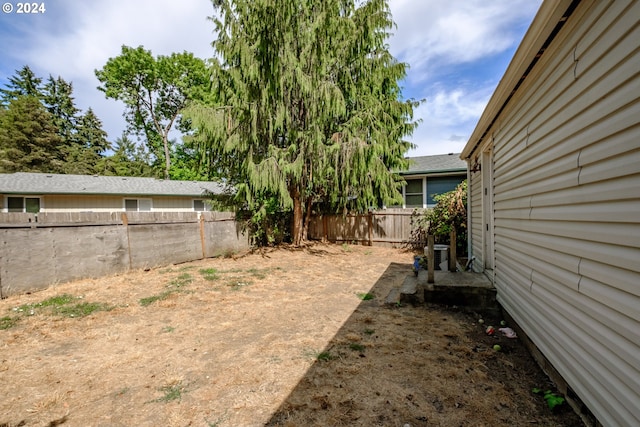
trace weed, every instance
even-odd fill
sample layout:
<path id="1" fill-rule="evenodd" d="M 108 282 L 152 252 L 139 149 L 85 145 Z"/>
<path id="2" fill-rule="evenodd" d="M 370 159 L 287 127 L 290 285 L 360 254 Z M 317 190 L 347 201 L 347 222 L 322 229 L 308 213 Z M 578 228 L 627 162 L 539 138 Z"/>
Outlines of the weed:
<path id="1" fill-rule="evenodd" d="M 357 293 L 358 298 L 359 298 L 364 301 L 373 299 L 376 297 L 371 293 Z"/>
<path id="2" fill-rule="evenodd" d="M 163 386 L 159 390 L 165 394 L 159 398 L 154 400 L 153 402 L 167 402 L 179 399 L 181 399 L 182 395 L 186 390 L 186 389 L 181 382 L 177 383 Z"/>
<path id="3" fill-rule="evenodd" d="M 161 332 L 166 333 L 170 333 L 174 331 L 175 329 L 176 328 L 171 326 L 167 326 L 163 328 L 162 328 Z"/>
<path id="4" fill-rule="evenodd" d="M 87 316 L 95 312 L 100 311 L 111 311 L 114 307 L 107 305 L 109 304 L 99 303 L 82 302 L 74 305 L 64 305 L 56 308 L 54 312 L 59 315 L 71 317 L 82 317 Z"/>
<path id="5" fill-rule="evenodd" d="M 145 307 L 148 306 L 157 301 L 163 300 L 167 298 L 172 294 L 175 293 L 172 291 L 166 291 L 162 293 L 161 294 L 143 298 L 139 300 L 140 305 Z"/>
<path id="6" fill-rule="evenodd" d="M 328 351 L 322 351 L 316 355 L 316 359 L 320 361 L 329 361 L 334 359 L 335 357 Z"/>
<path id="7" fill-rule="evenodd" d="M 176 278 L 170 282 L 168 286 L 171 287 L 179 288 L 184 286 L 192 282 L 192 280 L 193 280 L 191 275 L 187 273 L 183 273 Z"/>
<path id="8" fill-rule="evenodd" d="M 67 294 L 64 294 L 52 297 L 38 303 L 32 304 L 26 304 L 13 309 L 19 313 L 26 313 L 33 316 L 38 309 L 48 309 L 50 313 L 70 317 L 83 317 L 91 314 L 97 311 L 109 311 L 115 307 L 102 303 L 96 303 L 84 302 L 72 304 L 74 301 L 84 298 L 81 296 L 77 297 Z"/>
<path id="9" fill-rule="evenodd" d="M 543 392 L 540 388 L 535 388 L 531 391 L 536 394 L 543 394 L 543 398 L 547 403 L 549 409 L 553 411 L 555 408 L 563 404 L 565 401 L 564 397 L 552 392 L 551 390 L 547 390 Z"/>
<path id="10" fill-rule="evenodd" d="M 366 335 L 371 335 L 375 333 L 375 330 L 371 329 L 365 329 L 364 332 Z"/>
<path id="11" fill-rule="evenodd" d="M 352 250 L 350 246 L 346 243 L 343 243 L 341 246 L 343 251 L 346 252 L 352 252 Z"/>
<path id="12" fill-rule="evenodd" d="M 371 255 L 372 253 L 372 251 L 370 250 L 366 250 L 365 252 L 364 250 L 364 255 Z"/>
<path id="13" fill-rule="evenodd" d="M 5 330 L 10 328 L 16 325 L 19 319 L 18 317 L 9 317 L 8 316 L 0 318 L 0 330 Z"/>
<path id="14" fill-rule="evenodd" d="M 205 280 L 212 281 L 216 280 L 219 278 L 218 271 L 214 268 L 209 268 L 205 269 L 200 269 L 199 272 L 202 275 Z"/>
<path id="15" fill-rule="evenodd" d="M 365 346 L 357 343 L 351 343 L 349 346 L 349 348 L 353 351 L 362 352 L 365 350 Z"/>

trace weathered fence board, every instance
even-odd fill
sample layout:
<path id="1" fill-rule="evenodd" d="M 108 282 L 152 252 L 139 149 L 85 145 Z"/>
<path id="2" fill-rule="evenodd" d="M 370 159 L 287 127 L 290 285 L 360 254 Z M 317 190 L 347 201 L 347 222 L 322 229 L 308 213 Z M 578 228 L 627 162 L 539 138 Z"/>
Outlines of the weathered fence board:
<path id="1" fill-rule="evenodd" d="M 81 278 L 102 276 L 130 270 L 185 262 L 249 248 L 248 238 L 238 229 L 232 213 L 160 213 L 156 212 L 132 213 L 109 213 L 39 214 L 37 220 L 33 214 L 0 214 L 0 297 L 22 293 Z"/>
<path id="2" fill-rule="evenodd" d="M 411 220 L 412 210 L 391 209 L 380 211 L 373 211 L 366 214 L 356 215 L 325 215 L 312 217 L 309 227 L 309 238 L 315 240 L 326 240 L 332 242 L 348 242 L 371 245 L 400 246 L 409 242 L 411 237 Z"/>

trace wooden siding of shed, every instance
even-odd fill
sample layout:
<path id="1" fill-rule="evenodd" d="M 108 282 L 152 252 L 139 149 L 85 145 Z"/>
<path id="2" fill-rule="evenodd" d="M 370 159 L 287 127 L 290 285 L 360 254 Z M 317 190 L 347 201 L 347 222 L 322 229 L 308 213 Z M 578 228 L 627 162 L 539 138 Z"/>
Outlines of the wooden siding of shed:
<path id="1" fill-rule="evenodd" d="M 638 41 L 640 37 L 640 1 L 583 1 L 541 58 L 490 131 L 494 148 L 495 280 L 499 300 L 602 424 L 610 426 L 640 425 L 640 60 Z M 482 254 L 481 173 L 471 173 L 472 251 L 478 260 Z"/>

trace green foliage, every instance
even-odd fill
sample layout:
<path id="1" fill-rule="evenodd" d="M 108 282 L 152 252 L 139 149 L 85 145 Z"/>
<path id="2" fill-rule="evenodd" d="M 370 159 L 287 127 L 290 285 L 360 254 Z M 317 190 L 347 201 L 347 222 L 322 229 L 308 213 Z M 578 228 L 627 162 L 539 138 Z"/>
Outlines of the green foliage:
<path id="1" fill-rule="evenodd" d="M 165 179 L 170 177 L 171 155 L 169 133 L 177 123 L 180 115 L 188 100 L 195 99 L 202 99 L 209 81 L 205 62 L 187 52 L 155 57 L 141 46 L 134 48 L 122 46 L 121 55 L 109 59 L 103 68 L 94 72 L 101 84 L 98 89 L 104 92 L 107 98 L 123 101 L 126 106 L 125 117 L 132 131 L 144 137 L 147 146 L 157 162 L 156 167 L 163 167 Z"/>
<path id="2" fill-rule="evenodd" d="M 10 328 L 16 325 L 18 322 L 20 318 L 18 317 L 14 317 L 6 316 L 0 318 L 0 330 L 5 330 Z"/>
<path id="3" fill-rule="evenodd" d="M 339 0 L 282 2 L 275 0 L 215 0 L 215 56 L 212 62 L 213 85 L 210 103 L 193 105 L 186 113 L 196 131 L 193 137 L 202 149 L 209 165 L 228 177 L 237 190 L 235 202 L 252 213 L 263 211 L 251 220 L 261 233 L 283 233 L 277 221 L 265 221 L 266 216 L 292 216 L 292 242 L 298 245 L 304 238 L 311 212 L 315 210 L 342 212 L 346 210 L 363 211 L 383 203 L 391 204 L 401 199 L 399 177 L 390 171 L 406 167 L 405 153 L 412 146 L 402 139 L 412 132 L 416 124 L 411 121 L 416 101 L 402 101 L 399 83 L 405 76 L 406 64 L 397 62 L 389 53 L 385 40 L 393 26 L 387 2 L 383 0 L 360 2 Z M 277 234 L 273 237 L 258 236 L 258 241 L 279 241 Z"/>
<path id="4" fill-rule="evenodd" d="M 549 409 L 553 411 L 557 407 L 562 405 L 565 401 L 564 397 L 561 396 L 555 393 L 550 390 L 542 391 L 542 389 L 535 388 L 531 391 L 536 394 L 542 394 L 544 399 L 547 403 Z"/>
<path id="5" fill-rule="evenodd" d="M 60 171 L 63 163 L 63 156 L 60 150 L 60 146 L 63 142 L 52 123 L 53 119 L 51 115 L 35 96 L 21 96 L 10 101 L 7 109 L 0 109 L 0 173 L 25 172 L 46 172 L 55 173 Z"/>
<path id="6" fill-rule="evenodd" d="M 1 154 L 0 172 L 34 172 L 92 174 L 101 172 L 100 163 L 110 146 L 101 122 L 90 107 L 83 115 L 75 105 L 72 83 L 66 81 L 61 77 L 50 76 L 43 86 L 41 78 L 35 76 L 27 65 L 11 78 L 5 89 L 0 89 L 3 107 L 0 111 L 0 150 Z"/>
<path id="7" fill-rule="evenodd" d="M 16 70 L 16 75 L 9 77 L 8 82 L 4 89 L 0 89 L 0 102 L 3 107 L 8 107 L 11 101 L 23 96 L 33 97 L 39 99 L 42 97 L 42 78 L 37 77 L 30 68 L 29 66 L 25 65 L 20 70 Z"/>
<path id="8" fill-rule="evenodd" d="M 411 224 L 412 228 L 411 235 L 411 244 L 416 248 L 423 248 L 426 244 L 426 235 L 434 235 L 436 243 L 443 244 L 449 244 L 450 238 L 450 233 L 452 229 L 456 229 L 457 244 L 456 242 L 457 254 L 465 254 L 467 250 L 467 181 L 465 180 L 457 186 L 454 190 L 434 197 L 436 204 L 434 208 L 426 210 L 416 210 L 412 213 Z"/>
<path id="9" fill-rule="evenodd" d="M 33 315 L 37 313 L 47 313 L 69 317 L 84 317 L 99 311 L 109 311 L 114 308 L 106 303 L 86 302 L 87 301 L 76 302 L 84 298 L 80 297 L 75 297 L 69 294 L 61 294 L 49 298 L 38 303 L 30 304 L 25 304 L 14 309 L 14 311 L 22 315 Z"/>
<path id="10" fill-rule="evenodd" d="M 349 347 L 352 351 L 356 351 L 361 353 L 364 352 L 366 347 L 364 345 L 357 343 L 350 343 Z"/>
<path id="11" fill-rule="evenodd" d="M 374 299 L 375 297 L 373 294 L 369 293 L 359 293 L 357 294 L 358 298 L 359 298 L 364 301 Z"/>

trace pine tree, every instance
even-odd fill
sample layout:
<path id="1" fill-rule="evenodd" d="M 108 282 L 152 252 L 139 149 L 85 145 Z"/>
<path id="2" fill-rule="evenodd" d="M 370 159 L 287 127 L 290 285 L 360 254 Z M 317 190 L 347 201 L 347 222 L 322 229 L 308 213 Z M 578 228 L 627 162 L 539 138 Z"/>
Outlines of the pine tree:
<path id="1" fill-rule="evenodd" d="M 6 89 L 0 89 L 0 102 L 3 106 L 8 107 L 9 103 L 21 96 L 31 96 L 41 100 L 42 96 L 42 78 L 36 77 L 30 67 L 26 65 L 21 69 L 16 71 L 16 75 L 9 78 L 9 83 L 5 85 Z"/>
<path id="2" fill-rule="evenodd" d="M 231 177 L 238 191 L 237 198 L 256 211 L 265 199 L 275 197 L 282 208 L 293 211 L 292 236 L 294 244 L 300 244 L 304 239 L 313 206 L 323 206 L 334 211 L 363 210 L 400 200 L 400 178 L 391 171 L 405 167 L 404 155 L 411 145 L 402 139 L 413 131 L 415 124 L 412 120 L 415 101 L 402 101 L 399 83 L 406 75 L 406 64 L 397 62 L 389 52 L 385 41 L 393 24 L 387 2 L 383 0 L 356 1 L 350 0 L 215 0 L 218 15 L 213 17 L 216 37 L 213 46 L 217 55 L 212 61 L 213 95 L 218 105 L 193 107 L 188 115 L 198 132 L 195 136 L 211 160 Z"/>
<path id="3" fill-rule="evenodd" d="M 56 78 L 50 75 L 43 88 L 42 95 L 42 101 L 45 106 L 54 119 L 54 123 L 58 130 L 58 133 L 66 144 L 71 144 L 73 140 L 73 136 L 77 131 L 77 125 L 79 109 L 75 106 L 75 102 L 73 96 L 73 88 L 72 83 L 67 82 L 60 76 Z"/>
<path id="4" fill-rule="evenodd" d="M 65 156 L 65 164 L 63 168 L 65 173 L 78 174 L 91 174 L 100 173 L 100 161 L 105 155 L 106 151 L 110 149 L 111 145 L 107 139 L 107 133 L 103 130 L 101 122 L 90 107 L 86 113 L 78 118 L 76 125 L 75 133 L 71 139 L 71 143 L 66 144 L 64 148 Z"/>
<path id="5" fill-rule="evenodd" d="M 7 109 L 0 114 L 0 172 L 7 173 L 23 171 L 32 172 L 60 172 L 63 164 L 63 159 L 60 147 L 62 141 L 55 128 L 51 123 L 52 117 L 37 98 L 30 96 L 20 96 L 10 101 Z"/>

